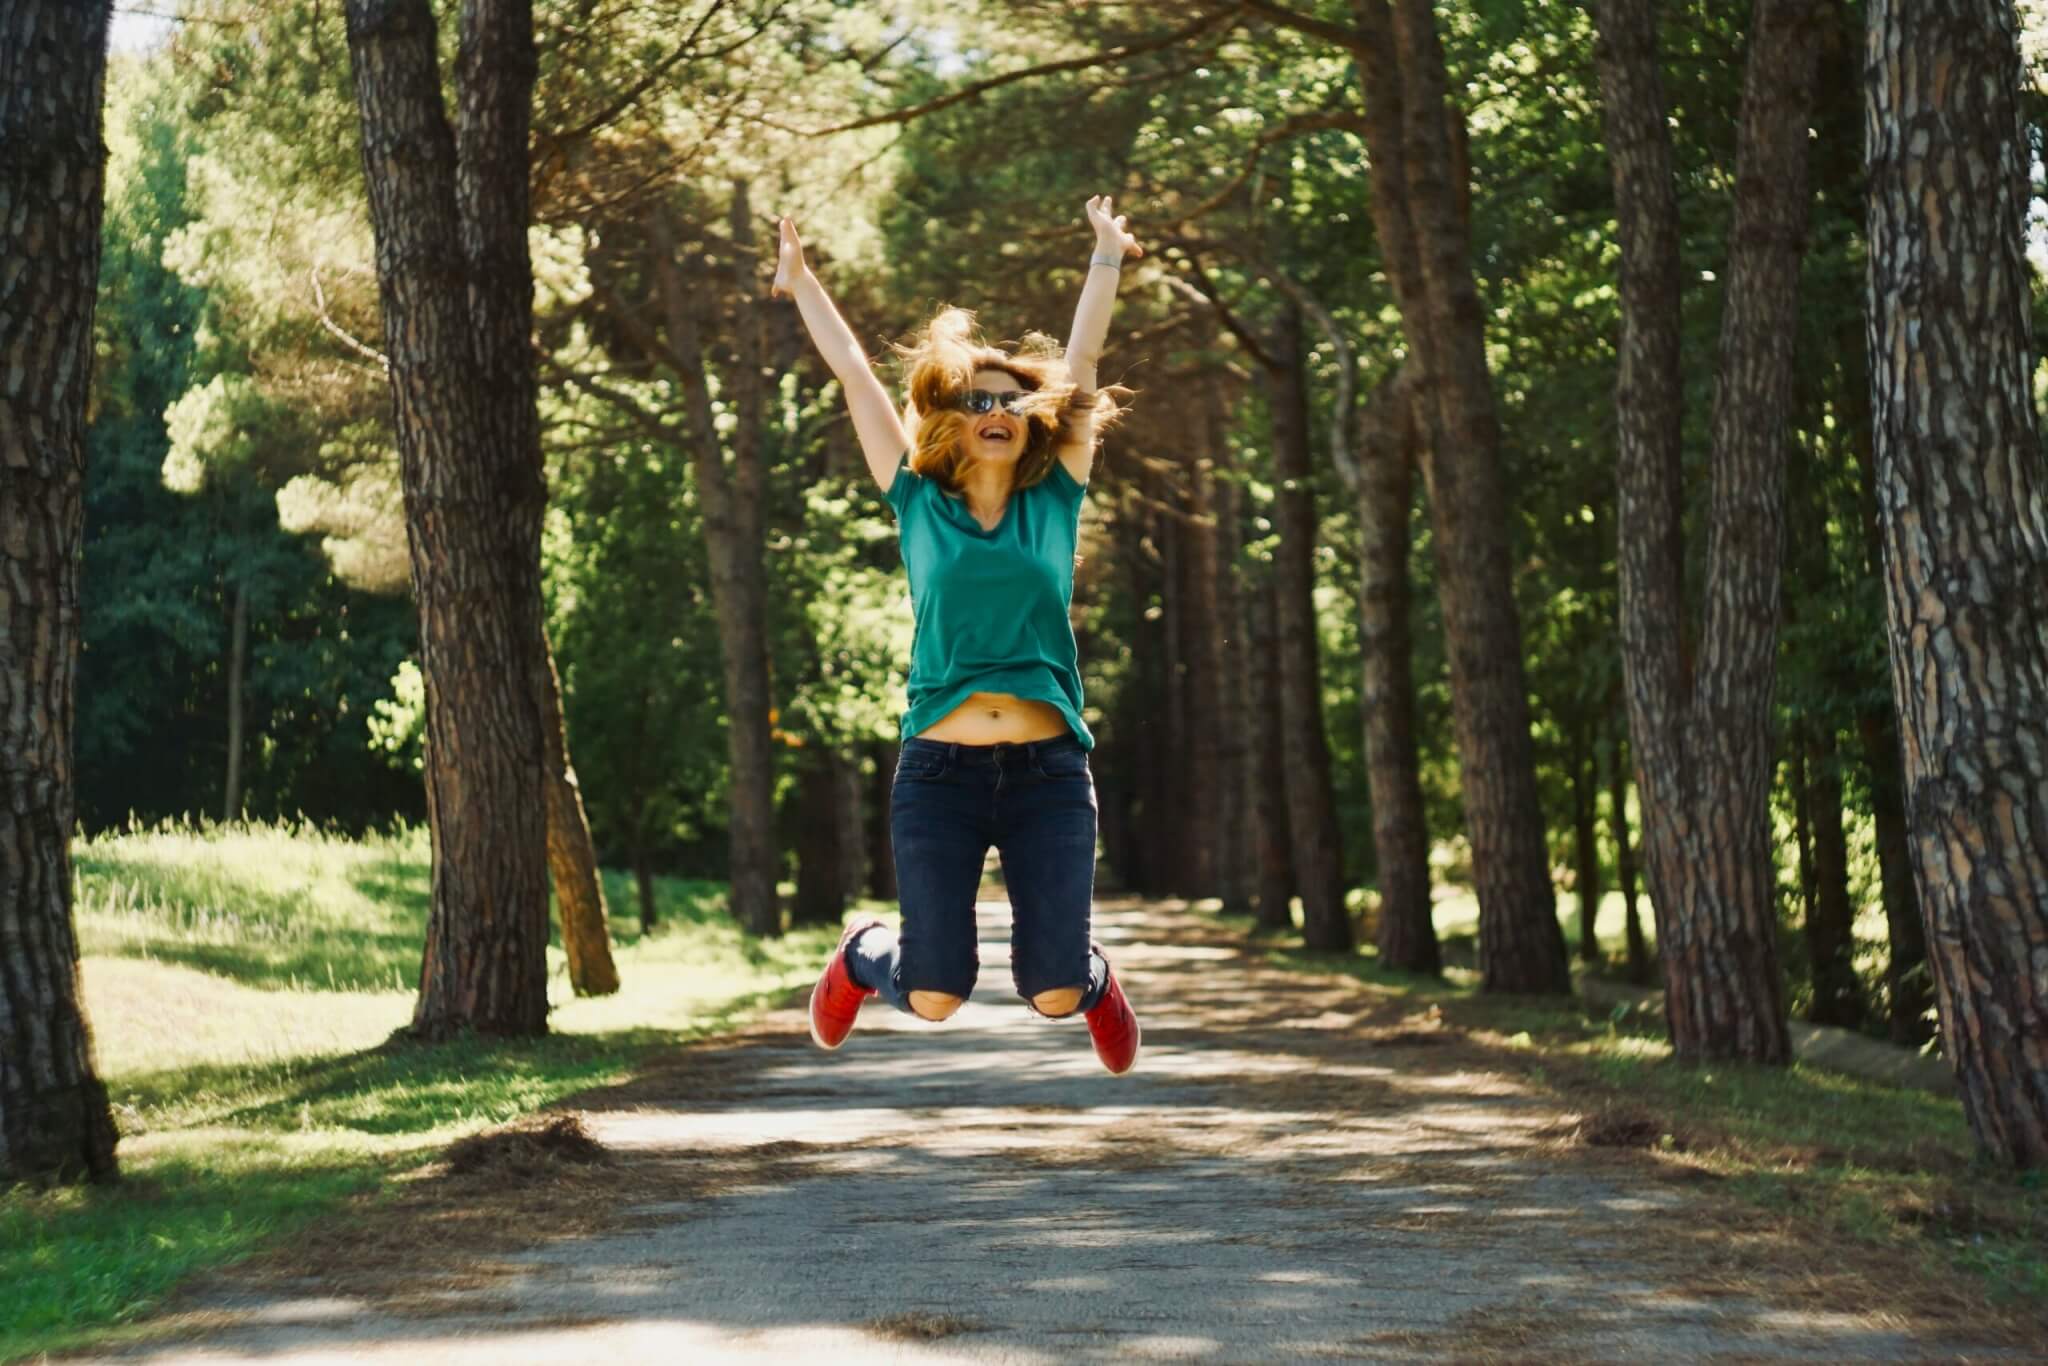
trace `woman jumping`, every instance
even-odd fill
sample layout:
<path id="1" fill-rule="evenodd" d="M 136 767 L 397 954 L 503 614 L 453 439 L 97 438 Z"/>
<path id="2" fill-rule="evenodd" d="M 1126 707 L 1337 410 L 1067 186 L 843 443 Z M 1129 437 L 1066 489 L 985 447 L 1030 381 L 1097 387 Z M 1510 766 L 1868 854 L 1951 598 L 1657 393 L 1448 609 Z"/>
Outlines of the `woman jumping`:
<path id="1" fill-rule="evenodd" d="M 1016 990 L 1043 1017 L 1083 1016 L 1102 1064 L 1119 1075 L 1134 1066 L 1141 1038 L 1137 1020 L 1090 929 L 1098 816 L 1070 609 L 1079 514 L 1099 432 L 1120 416 L 1120 386 L 1096 387 L 1096 372 L 1124 256 L 1143 253 L 1103 195 L 1086 204 L 1096 243 L 1064 356 L 1036 335 L 1014 354 L 980 343 L 962 309 L 944 309 L 905 356 L 910 403 L 901 415 L 804 258 L 794 223 L 783 218 L 774 294 L 793 296 L 814 343 L 840 382 L 869 468 L 894 511 L 913 604 L 914 630 L 902 744 L 891 797 L 891 825 L 901 908 L 900 933 L 869 916 L 848 924 L 810 999 L 810 1032 L 821 1048 L 839 1048 L 870 995 L 930 1022 L 949 1018 L 971 993 L 978 971 L 975 900 L 988 847 L 998 848 L 1013 911 L 1011 961 Z"/>

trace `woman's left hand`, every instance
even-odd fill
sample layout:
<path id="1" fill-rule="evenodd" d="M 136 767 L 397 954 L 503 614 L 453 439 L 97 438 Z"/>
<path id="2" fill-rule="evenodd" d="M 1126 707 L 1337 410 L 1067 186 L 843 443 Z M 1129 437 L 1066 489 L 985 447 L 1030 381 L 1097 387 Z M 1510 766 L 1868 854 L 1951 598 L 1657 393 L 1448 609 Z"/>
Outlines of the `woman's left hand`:
<path id="1" fill-rule="evenodd" d="M 1125 227 L 1126 217 L 1122 215 L 1111 216 L 1111 198 L 1106 194 L 1089 198 L 1086 208 L 1089 223 L 1095 230 L 1098 250 L 1120 257 L 1126 255 L 1143 256 L 1143 250 Z"/>

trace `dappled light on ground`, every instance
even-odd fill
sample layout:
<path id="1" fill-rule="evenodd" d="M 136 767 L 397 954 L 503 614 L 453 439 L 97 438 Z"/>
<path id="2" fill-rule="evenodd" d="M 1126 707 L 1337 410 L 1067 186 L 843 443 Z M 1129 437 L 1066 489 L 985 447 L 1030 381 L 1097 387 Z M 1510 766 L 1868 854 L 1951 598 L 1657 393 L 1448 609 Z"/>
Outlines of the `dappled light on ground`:
<path id="1" fill-rule="evenodd" d="M 1850 1263 L 1823 1267 L 1775 1221 L 1710 1205 L 1683 1162 L 1648 1148 L 1573 1142 L 1583 1120 L 1510 1065 L 1512 1042 L 1483 1038 L 1393 989 L 1263 964 L 1214 921 L 1153 902 L 1105 901 L 1099 927 L 1148 1031 L 1137 1071 L 1121 1079 L 1101 1071 L 1080 1022 L 1038 1019 L 1008 989 L 1006 906 L 983 903 L 981 981 L 970 1004 L 945 1025 L 927 1026 L 870 1003 L 844 1049 L 828 1054 L 808 1045 L 799 1009 L 655 1060 L 639 1077 L 574 1104 L 606 1159 L 509 1180 L 426 1171 L 364 1237 L 310 1243 L 187 1298 L 181 1328 L 197 1340 L 135 1350 L 161 1358 L 421 1361 L 806 1359 L 1061 1362 L 1078 1359 L 1580 1359 L 1948 1357 L 1965 1345 L 1959 1329 L 1897 1304 Z"/>

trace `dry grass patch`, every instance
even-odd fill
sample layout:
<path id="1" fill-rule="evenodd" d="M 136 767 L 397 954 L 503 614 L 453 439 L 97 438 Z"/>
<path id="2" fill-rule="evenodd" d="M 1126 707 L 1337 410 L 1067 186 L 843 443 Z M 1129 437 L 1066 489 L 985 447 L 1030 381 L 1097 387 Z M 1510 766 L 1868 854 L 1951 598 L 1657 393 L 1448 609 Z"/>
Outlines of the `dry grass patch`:
<path id="1" fill-rule="evenodd" d="M 953 1314 L 917 1311 L 912 1311 L 867 1320 L 858 1325 L 862 1330 L 876 1336 L 899 1341 L 931 1341 L 985 1330 L 985 1325 L 973 1319 Z"/>

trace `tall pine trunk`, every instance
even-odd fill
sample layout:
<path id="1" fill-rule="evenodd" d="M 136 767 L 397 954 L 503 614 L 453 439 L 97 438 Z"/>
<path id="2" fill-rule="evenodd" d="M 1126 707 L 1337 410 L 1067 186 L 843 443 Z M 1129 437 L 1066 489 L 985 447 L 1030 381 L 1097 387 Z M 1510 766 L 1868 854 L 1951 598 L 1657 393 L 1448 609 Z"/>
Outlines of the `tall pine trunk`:
<path id="1" fill-rule="evenodd" d="M 752 353 L 747 334 L 735 377 L 734 408 L 745 410 L 735 429 L 734 460 L 729 469 L 710 394 L 707 352 L 697 311 L 705 279 L 687 279 L 674 226 L 665 209 L 657 207 L 650 218 L 654 268 L 665 324 L 665 357 L 684 390 L 692 462 L 707 545 L 713 601 L 720 639 L 731 773 L 729 797 L 730 903 L 735 918 L 751 933 L 768 937 L 782 933 L 782 911 L 776 886 L 777 854 L 773 808 L 774 754 L 768 713 L 773 704 L 765 621 L 765 578 L 762 562 L 758 432 L 749 432 L 749 421 L 758 422 L 759 393 L 743 379 Z M 736 191 L 735 226 L 751 232 L 743 191 Z M 754 301 L 750 293 L 739 301 L 742 312 Z M 735 237 L 743 255 L 752 242 Z"/>
<path id="2" fill-rule="evenodd" d="M 1342 839 L 1337 822 L 1321 697 L 1318 630 L 1314 610 L 1314 564 L 1318 535 L 1308 421 L 1302 312 L 1292 300 L 1283 305 L 1273 348 L 1278 364 L 1268 370 L 1273 415 L 1275 652 L 1278 657 L 1281 745 L 1274 757 L 1285 785 L 1292 861 L 1303 906 L 1303 942 L 1312 949 L 1347 952 L 1356 942 L 1344 899 Z"/>
<path id="3" fill-rule="evenodd" d="M 1624 737 L 1616 733 L 1608 749 L 1609 829 L 1616 848 L 1616 876 L 1624 903 L 1627 981 L 1644 986 L 1653 978 L 1652 966 L 1638 905 L 1636 860 L 1627 811 L 1628 767 Z M 1616 716 L 1612 723 L 1617 732 L 1625 727 L 1625 718 Z"/>
<path id="4" fill-rule="evenodd" d="M 1482 985 L 1491 992 L 1565 992 L 1570 973 L 1549 877 L 1544 823 L 1535 784 L 1519 620 L 1512 595 L 1498 419 L 1485 355 L 1484 314 L 1473 278 L 1461 120 L 1449 102 L 1443 54 L 1429 0 L 1355 0 L 1376 235 L 1402 318 L 1423 411 L 1422 464 L 1430 499 L 1463 796 L 1480 909 L 1479 952 Z"/>
<path id="5" fill-rule="evenodd" d="M 1406 376 L 1398 374 L 1383 383 L 1364 413 L 1354 487 L 1360 531 L 1360 594 L 1361 704 L 1378 878 L 1379 908 L 1375 939 L 1381 965 L 1395 970 L 1433 975 L 1441 971 L 1441 956 L 1432 916 L 1427 827 L 1420 784 L 1412 662 L 1409 565 L 1417 425 L 1414 419 L 1415 396 Z"/>
<path id="6" fill-rule="evenodd" d="M 1221 825 L 1218 893 L 1227 912 L 1248 913 L 1254 909 L 1257 891 L 1256 822 L 1252 793 L 1259 756 L 1253 742 L 1250 640 L 1243 564 L 1242 491 L 1235 474 L 1233 454 L 1225 435 L 1222 392 L 1217 385 L 1205 387 L 1215 471 L 1210 506 L 1214 519 L 1216 594 L 1220 623 L 1219 683 L 1221 691 L 1218 819 Z"/>
<path id="7" fill-rule="evenodd" d="M 1597 811 L 1599 778 L 1594 724 L 1587 723 L 1573 757 L 1572 789 L 1574 812 L 1574 888 L 1578 903 L 1578 957 L 1587 964 L 1599 964 L 1604 960 L 1597 933 L 1597 921 L 1601 899 L 1601 868 L 1597 832 Z"/>
<path id="8" fill-rule="evenodd" d="M 534 799 L 547 778 L 540 706 L 539 533 L 544 501 L 531 332 L 531 270 L 527 253 L 528 135 L 536 61 L 530 6 L 520 0 L 467 0 L 461 12 L 455 129 L 444 115 L 433 12 L 426 0 L 348 0 L 347 23 L 376 253 L 427 699 L 426 787 L 433 856 L 432 899 L 414 1032 L 430 1039 L 469 1029 L 491 1034 L 536 1035 L 546 1032 L 547 869 L 545 803 Z"/>
<path id="9" fill-rule="evenodd" d="M 1811 0 L 1756 0 L 1738 134 L 1736 190 L 1712 427 L 1713 466 L 1705 616 L 1692 676 L 1679 643 L 1685 620 L 1680 452 L 1682 409 L 1679 232 L 1666 101 L 1657 65 L 1655 17 L 1650 0 L 1606 0 L 1599 8 L 1599 65 L 1621 236 L 1622 335 L 1616 397 L 1619 421 L 1621 629 L 1636 777 L 1643 808 L 1643 850 L 1665 969 L 1667 1017 L 1677 1055 L 1690 1060 L 1730 1057 L 1782 1064 L 1790 1054 L 1776 951 L 1775 881 L 1770 851 L 1771 718 L 1782 558 L 1782 496 L 1799 266 L 1807 216 L 1807 121 L 1820 35 Z"/>
<path id="10" fill-rule="evenodd" d="M 560 680 L 551 645 L 543 633 L 540 701 L 547 768 L 545 810 L 547 854 L 571 989 L 580 997 L 613 994 L 621 985 L 611 950 L 607 907 L 580 787 L 569 753 L 561 696 Z"/>
<path id="11" fill-rule="evenodd" d="M 1293 929 L 1292 900 L 1296 886 L 1289 821 L 1287 784 L 1281 770 L 1280 680 L 1273 573 L 1268 565 L 1251 586 L 1251 705 L 1254 725 L 1253 775 L 1258 887 L 1257 924 L 1268 930 Z"/>
<path id="12" fill-rule="evenodd" d="M 1848 853 L 1843 814 L 1843 788 L 1836 736 L 1824 722 L 1816 722 L 1806 741 L 1806 798 L 1813 843 L 1814 890 L 1808 906 L 1805 937 L 1813 983 L 1813 1001 L 1808 1016 L 1811 1022 L 1859 1028 L 1864 1014 L 1862 989 L 1854 967 L 1854 910 L 1848 889 Z"/>
<path id="13" fill-rule="evenodd" d="M 227 729 L 227 757 L 222 820 L 233 821 L 242 814 L 242 767 L 244 744 L 244 678 L 246 670 L 248 622 L 248 596 L 246 583 L 236 582 L 231 617 L 228 670 Z"/>
<path id="14" fill-rule="evenodd" d="M 2020 1166 L 2048 1160 L 2048 842 L 2048 472 L 2033 407 L 2029 269 L 2023 254 L 2029 193 L 2028 148 L 2017 103 L 2022 77 L 2014 6 L 1943 0 L 1870 0 L 1865 78 L 1872 405 L 1894 702 L 1901 722 L 1906 819 L 1945 1043 L 1976 1138 L 1997 1159 Z"/>
<path id="15" fill-rule="evenodd" d="M 97 1076 L 80 983 L 68 841 L 75 822 L 74 744 L 84 446 L 104 200 L 102 116 L 109 3 L 78 0 L 20 0 L 0 7 L 0 218 L 0 390 L 0 633 L 0 896 L 0 1188 L 15 1181 L 114 1180 L 116 1135 L 104 1086 Z"/>

